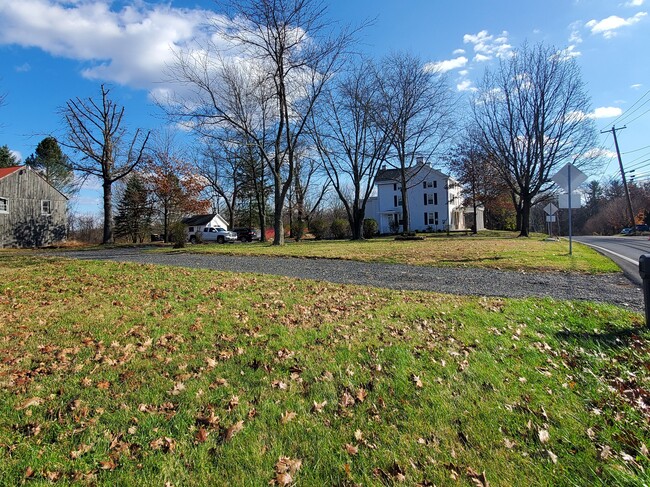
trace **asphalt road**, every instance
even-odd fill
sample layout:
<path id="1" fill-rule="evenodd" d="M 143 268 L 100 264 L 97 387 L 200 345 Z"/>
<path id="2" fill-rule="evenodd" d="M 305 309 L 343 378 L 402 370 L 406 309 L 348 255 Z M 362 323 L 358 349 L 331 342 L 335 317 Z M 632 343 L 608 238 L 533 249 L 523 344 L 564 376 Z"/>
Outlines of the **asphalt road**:
<path id="1" fill-rule="evenodd" d="M 610 258 L 620 266 L 626 277 L 639 286 L 643 285 L 639 275 L 638 268 L 639 257 L 643 254 L 650 254 L 650 241 L 648 236 L 579 236 L 574 238 L 575 240 L 590 246 L 604 255 Z"/>

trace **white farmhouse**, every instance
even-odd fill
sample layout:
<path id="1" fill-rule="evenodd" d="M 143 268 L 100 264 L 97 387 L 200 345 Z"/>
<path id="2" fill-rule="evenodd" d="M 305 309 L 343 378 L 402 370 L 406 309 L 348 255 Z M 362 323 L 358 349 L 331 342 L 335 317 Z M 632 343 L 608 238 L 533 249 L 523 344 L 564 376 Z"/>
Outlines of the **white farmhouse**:
<path id="1" fill-rule="evenodd" d="M 461 187 L 456 180 L 425 163 L 423 158 L 418 158 L 416 165 L 407 169 L 407 195 L 410 220 L 409 228 L 413 231 L 429 231 L 464 230 L 471 227 L 473 223 L 472 215 L 462 205 Z M 377 194 L 368 200 L 366 208 L 366 218 L 374 218 L 378 223 L 380 233 L 394 233 L 402 230 L 402 201 L 399 169 L 388 169 L 384 166 L 378 173 L 375 183 Z M 483 230 L 483 211 L 479 208 L 478 230 Z"/>

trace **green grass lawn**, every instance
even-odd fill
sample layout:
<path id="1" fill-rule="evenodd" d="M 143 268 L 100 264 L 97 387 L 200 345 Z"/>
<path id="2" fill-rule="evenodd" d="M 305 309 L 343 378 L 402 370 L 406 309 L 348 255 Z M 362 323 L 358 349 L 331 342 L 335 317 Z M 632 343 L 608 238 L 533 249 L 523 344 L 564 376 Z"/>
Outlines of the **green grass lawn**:
<path id="1" fill-rule="evenodd" d="M 430 266 L 465 267 L 477 267 L 510 270 L 532 270 L 595 273 L 616 272 L 620 270 L 612 261 L 584 245 L 573 243 L 573 256 L 569 255 L 568 241 L 546 241 L 539 235 L 529 238 L 513 238 L 514 234 L 490 232 L 479 236 L 456 236 L 448 237 L 444 234 L 435 234 L 421 241 L 396 241 L 392 236 L 360 241 L 307 240 L 298 243 L 288 240 L 284 246 L 275 246 L 259 242 L 227 245 L 207 244 L 188 246 L 175 252 L 218 253 L 233 255 L 254 255 L 311 258 L 324 258 Z"/>
<path id="2" fill-rule="evenodd" d="M 520 300 L 459 297 L 420 292 L 401 292 L 286 278 L 125 264 L 45 259 L 2 253 L 0 261 L 0 480 L 2 485 L 65 483 L 107 485 L 391 485 L 402 482 L 406 485 L 639 485 L 650 482 L 648 410 L 649 332 L 642 326 L 643 316 L 613 306 L 539 299 Z"/>

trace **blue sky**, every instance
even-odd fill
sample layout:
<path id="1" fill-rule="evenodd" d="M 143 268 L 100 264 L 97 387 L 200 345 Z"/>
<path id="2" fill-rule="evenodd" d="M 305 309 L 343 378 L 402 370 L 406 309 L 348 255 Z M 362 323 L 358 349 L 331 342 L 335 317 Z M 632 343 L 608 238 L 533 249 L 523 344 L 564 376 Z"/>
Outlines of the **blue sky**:
<path id="1" fill-rule="evenodd" d="M 326 0 L 330 18 L 352 26 L 370 18 L 375 22 L 360 33 L 358 50 L 378 58 L 392 51 L 410 51 L 447 72 L 452 86 L 462 95 L 469 95 L 485 69 L 525 41 L 550 43 L 578 61 L 592 101 L 592 116 L 601 130 L 627 123 L 627 129 L 618 133 L 625 166 L 650 173 L 650 81 L 650 21 L 648 0 L 548 0 L 544 2 L 520 2 L 500 0 L 457 0 L 451 3 L 432 0 Z M 0 73 L 0 93 L 6 94 L 5 106 L 0 107 L 0 145 L 7 145 L 23 159 L 33 152 L 39 141 L 47 135 L 63 136 L 59 109 L 69 98 L 97 96 L 101 82 L 112 86 L 112 98 L 126 107 L 126 121 L 131 128 L 161 129 L 166 122 L 151 100 L 152 93 L 165 88 L 164 66 L 169 60 L 169 46 L 189 46 L 204 34 L 200 25 L 220 8 L 214 0 L 129 1 L 85 0 L 0 0 L 0 51 L 2 66 Z M 99 193 L 91 187 L 82 192 L 72 206 L 77 212 L 100 212 Z M 608 153 L 601 173 L 612 176 L 617 169 L 611 135 L 601 135 L 601 143 Z"/>

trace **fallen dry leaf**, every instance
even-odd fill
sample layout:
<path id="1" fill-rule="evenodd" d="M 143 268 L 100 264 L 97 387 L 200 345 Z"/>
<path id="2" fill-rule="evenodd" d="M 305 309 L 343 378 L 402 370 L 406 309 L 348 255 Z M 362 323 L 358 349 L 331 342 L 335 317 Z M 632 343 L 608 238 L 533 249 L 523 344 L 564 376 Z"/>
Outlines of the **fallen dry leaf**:
<path id="1" fill-rule="evenodd" d="M 241 420 L 234 424 L 226 430 L 225 439 L 227 441 L 231 440 L 234 436 L 243 430 L 243 426 L 244 422 Z"/>
<path id="2" fill-rule="evenodd" d="M 553 464 L 557 464 L 557 455 L 554 454 L 551 450 L 547 450 L 547 453 L 549 457 Z"/>
<path id="3" fill-rule="evenodd" d="M 315 401 L 313 402 L 313 406 L 312 411 L 318 413 L 322 413 L 324 408 L 328 403 L 328 401 L 326 400 L 322 401 L 324 402 L 319 403 Z"/>
<path id="4" fill-rule="evenodd" d="M 412 379 L 414 383 L 417 388 L 422 388 L 423 386 L 423 384 L 419 376 L 418 375 L 414 375 L 413 374 Z"/>
<path id="5" fill-rule="evenodd" d="M 204 427 L 200 427 L 195 436 L 195 441 L 198 443 L 204 443 L 207 439 L 209 433 Z"/>
<path id="6" fill-rule="evenodd" d="M 547 430 L 543 429 L 540 429 L 538 432 L 538 436 L 541 443 L 543 444 L 547 443 L 550 439 L 550 436 Z"/>
<path id="7" fill-rule="evenodd" d="M 347 453 L 352 456 L 357 455 L 358 451 L 358 447 L 355 446 L 351 444 L 346 444 L 344 448 Z"/>
<path id="8" fill-rule="evenodd" d="M 364 402 L 364 401 L 368 394 L 366 390 L 364 388 L 360 388 L 357 392 L 356 397 L 360 402 Z"/>
<path id="9" fill-rule="evenodd" d="M 276 469 L 276 478 L 269 483 L 280 485 L 278 486 L 284 487 L 293 483 L 296 475 L 302 464 L 302 461 L 298 459 L 292 459 L 289 457 L 280 457 L 275 467 Z"/>
<path id="10" fill-rule="evenodd" d="M 291 412 L 287 411 L 281 415 L 281 422 L 282 424 L 286 424 L 296 418 L 297 414 L 294 412 Z"/>
<path id="11" fill-rule="evenodd" d="M 19 410 L 21 410 L 26 409 L 32 406 L 37 406 L 43 403 L 43 399 L 37 397 L 33 397 L 26 400 L 21 404 L 14 409 Z"/>
<path id="12" fill-rule="evenodd" d="M 485 471 L 481 472 L 480 474 L 472 469 L 471 467 L 468 467 L 466 472 L 468 476 L 477 487 L 489 487 L 489 483 L 486 477 Z"/>

